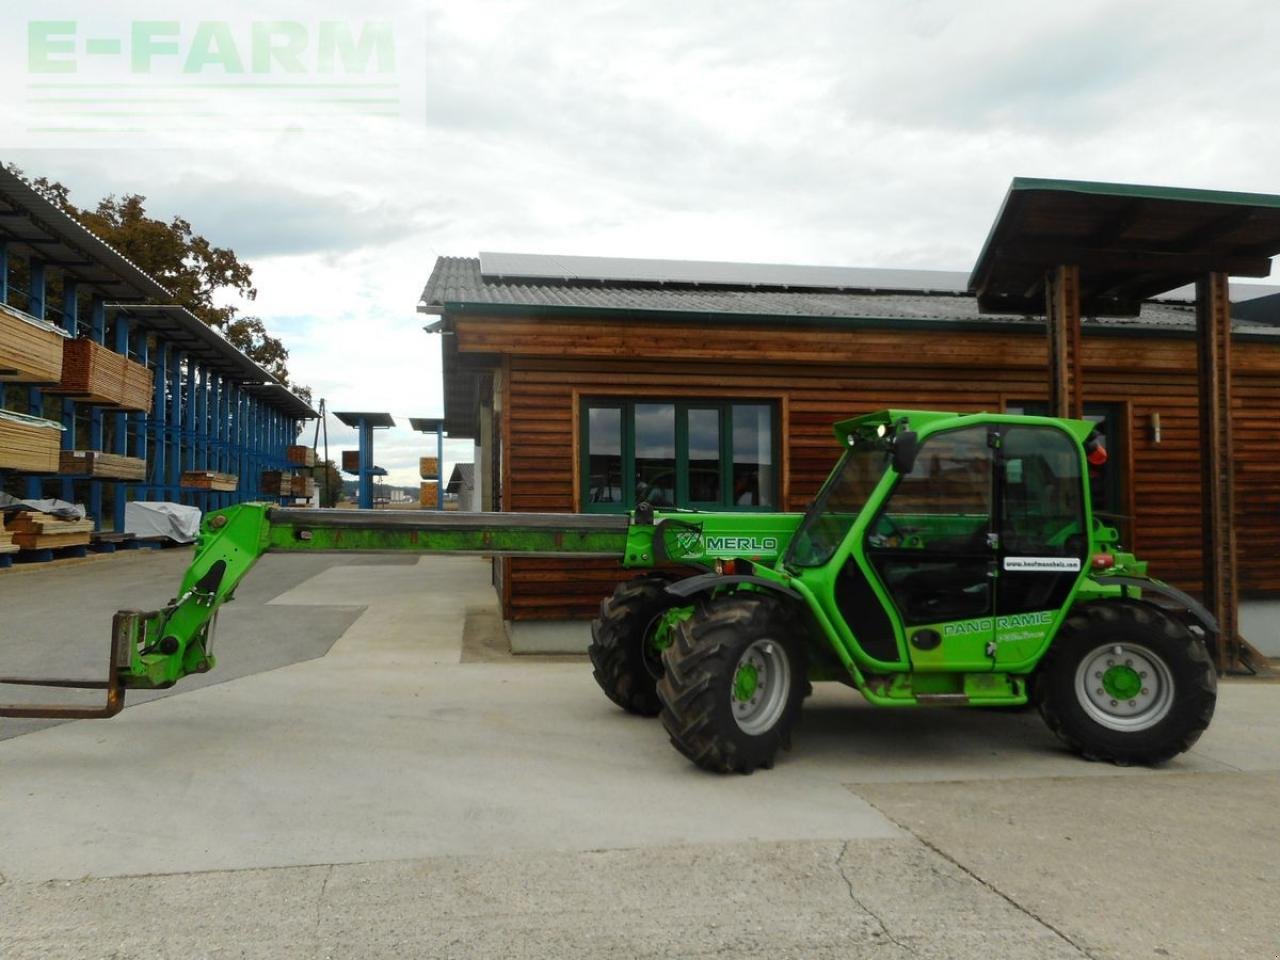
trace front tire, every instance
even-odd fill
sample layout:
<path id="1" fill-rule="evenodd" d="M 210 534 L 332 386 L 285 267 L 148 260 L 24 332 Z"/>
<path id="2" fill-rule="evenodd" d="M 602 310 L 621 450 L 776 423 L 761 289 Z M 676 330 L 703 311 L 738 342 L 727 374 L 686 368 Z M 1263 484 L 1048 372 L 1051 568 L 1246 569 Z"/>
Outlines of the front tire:
<path id="1" fill-rule="evenodd" d="M 665 590 L 667 580 L 656 576 L 643 576 L 618 584 L 612 595 L 602 600 L 600 612 L 591 625 L 592 641 L 588 649 L 595 679 L 608 698 L 628 712 L 647 717 L 657 716 L 661 706 L 656 690 L 657 680 L 663 670 L 660 656 L 650 648 L 651 635 L 661 614 L 673 604 Z"/>
<path id="2" fill-rule="evenodd" d="M 1216 705 L 1217 678 L 1207 647 L 1182 624 L 1153 607 L 1137 603 L 1102 602 L 1085 605 L 1068 618 L 1037 673 L 1034 687 L 1040 712 L 1048 727 L 1072 750 L 1088 759 L 1123 764 L 1160 764 L 1189 749 L 1209 725 Z"/>
<path id="3" fill-rule="evenodd" d="M 663 652 L 665 671 L 657 687 L 662 706 L 661 719 L 674 747 L 701 768 L 717 773 L 750 773 L 761 767 L 771 767 L 779 748 L 790 748 L 790 735 L 808 688 L 802 646 L 789 626 L 778 601 L 762 595 L 742 593 L 701 602 L 692 617 L 680 624 L 673 644 Z"/>

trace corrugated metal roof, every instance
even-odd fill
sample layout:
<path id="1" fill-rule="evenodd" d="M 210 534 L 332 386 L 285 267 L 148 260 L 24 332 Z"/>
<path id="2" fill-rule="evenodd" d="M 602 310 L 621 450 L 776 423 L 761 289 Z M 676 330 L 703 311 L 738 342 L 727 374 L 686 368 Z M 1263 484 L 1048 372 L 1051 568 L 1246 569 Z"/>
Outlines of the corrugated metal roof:
<path id="1" fill-rule="evenodd" d="M 241 388 L 246 392 L 261 399 L 278 408 L 287 416 L 296 420 L 310 420 L 318 418 L 318 414 L 303 400 L 282 384 L 275 382 L 268 383 L 246 384 Z"/>
<path id="2" fill-rule="evenodd" d="M 11 252 L 29 255 L 61 268 L 81 282 L 96 287 L 106 298 L 124 300 L 168 300 L 173 297 L 161 284 L 62 210 L 23 179 L 0 163 L 0 237 L 8 241 Z"/>
<path id="3" fill-rule="evenodd" d="M 118 311 L 134 321 L 140 329 L 155 333 L 179 350 L 187 353 L 215 372 L 246 382 L 270 383 L 276 381 L 273 376 L 243 353 L 218 332 L 180 305 L 108 304 L 108 309 Z"/>
<path id="4" fill-rule="evenodd" d="M 293 419 L 314 419 L 319 416 L 309 405 L 214 330 L 185 308 L 178 305 L 108 304 L 106 309 L 117 311 L 130 319 L 139 330 L 155 333 L 165 341 L 213 372 L 231 379 L 246 393 L 263 400 Z"/>
<path id="5" fill-rule="evenodd" d="M 967 275 L 961 272 L 779 264 L 484 252 L 480 253 L 480 272 L 486 280 L 523 280 L 540 279 L 567 282 L 596 280 L 606 282 L 747 288 L 930 291 L 962 293 L 967 289 Z"/>
<path id="6" fill-rule="evenodd" d="M 721 289 L 591 281 L 499 280 L 485 277 L 477 258 L 439 257 L 423 292 L 419 308 L 423 313 L 444 313 L 447 309 L 483 310 L 485 306 L 526 310 L 623 312 L 656 316 L 701 314 L 709 318 L 759 318 L 762 322 L 847 321 L 886 323 L 918 321 L 970 323 L 979 325 L 1041 323 L 1040 317 L 980 313 L 976 298 L 969 294 Z M 1194 309 L 1187 304 L 1154 302 L 1145 304 L 1139 317 L 1088 320 L 1090 327 L 1187 330 L 1194 328 Z M 1280 332 L 1270 325 L 1237 321 L 1235 328 L 1238 332 L 1275 336 Z"/>

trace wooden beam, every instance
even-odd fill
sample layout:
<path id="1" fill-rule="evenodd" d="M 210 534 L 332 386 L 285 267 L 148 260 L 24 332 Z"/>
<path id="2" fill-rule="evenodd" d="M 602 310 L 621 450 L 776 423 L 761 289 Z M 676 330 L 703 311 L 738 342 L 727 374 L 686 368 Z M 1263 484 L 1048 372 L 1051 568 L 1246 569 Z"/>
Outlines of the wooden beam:
<path id="1" fill-rule="evenodd" d="M 1233 210 L 1187 232 L 1173 245 L 1173 249 L 1185 250 L 1204 245 L 1257 219 L 1257 211 L 1253 208 L 1246 208 L 1239 210 Z"/>
<path id="2" fill-rule="evenodd" d="M 1216 615 L 1220 629 L 1214 653 L 1219 672 L 1238 668 L 1241 658 L 1238 622 L 1237 555 L 1233 512 L 1234 502 L 1234 472 L 1231 431 L 1231 322 L 1227 274 L 1216 271 L 1197 281 L 1196 323 L 1201 461 L 1202 533 L 1202 559 L 1206 606 Z"/>
<path id="3" fill-rule="evenodd" d="M 1060 265 L 1045 274 L 1050 416 L 1078 418 L 1083 417 L 1083 394 L 1079 267 L 1074 265 Z"/>
<path id="4" fill-rule="evenodd" d="M 1186 273 L 1201 274 L 1221 272 L 1240 277 L 1265 277 L 1270 275 L 1271 261 L 1269 257 L 1216 253 L 1193 253 L 1152 250 L 1098 248 L 1040 241 L 1024 241 L 1000 250 L 999 255 L 1005 262 L 1032 265 L 1071 263 L 1084 270 L 1097 269 L 1120 272 Z"/>
<path id="5" fill-rule="evenodd" d="M 1130 202 L 1102 223 L 1090 238 L 1090 246 L 1099 246 L 1113 243 L 1138 221 L 1146 213 L 1148 206 L 1147 201 L 1141 199 Z"/>

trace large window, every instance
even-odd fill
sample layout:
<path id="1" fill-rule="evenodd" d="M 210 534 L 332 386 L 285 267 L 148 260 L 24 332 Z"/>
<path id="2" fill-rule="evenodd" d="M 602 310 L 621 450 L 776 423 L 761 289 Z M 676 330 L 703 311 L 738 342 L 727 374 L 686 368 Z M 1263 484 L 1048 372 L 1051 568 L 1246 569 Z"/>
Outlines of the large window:
<path id="1" fill-rule="evenodd" d="M 1109 525 L 1120 527 L 1126 542 L 1132 542 L 1132 522 L 1127 503 L 1129 480 L 1125 473 L 1127 436 L 1125 428 L 1127 420 L 1123 403 L 1085 402 L 1084 407 L 1084 419 L 1094 423 L 1108 453 L 1106 464 L 1089 468 L 1089 485 L 1094 514 Z M 1018 402 L 1007 404 L 1006 413 L 1017 415 L 1048 416 L 1048 405 L 1042 402 Z"/>
<path id="2" fill-rule="evenodd" d="M 651 399 L 637 400 L 595 399 L 582 402 L 582 507 L 589 512 L 622 512 L 645 500 L 656 507 L 679 507 L 724 510 L 775 510 L 778 502 L 777 404 L 758 401 L 731 401 Z"/>

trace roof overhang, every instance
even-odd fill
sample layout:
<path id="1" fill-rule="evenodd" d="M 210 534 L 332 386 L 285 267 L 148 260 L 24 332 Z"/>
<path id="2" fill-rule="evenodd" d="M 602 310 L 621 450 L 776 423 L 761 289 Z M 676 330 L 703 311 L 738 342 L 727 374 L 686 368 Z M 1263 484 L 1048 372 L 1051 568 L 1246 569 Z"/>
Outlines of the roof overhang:
<path id="1" fill-rule="evenodd" d="M 308 404 L 282 384 L 274 382 L 270 383 L 254 383 L 242 385 L 242 389 L 250 395 L 259 398 L 281 410 L 287 417 L 297 420 L 310 420 L 317 419 L 319 415 Z"/>
<path id="2" fill-rule="evenodd" d="M 444 418 L 426 418 L 410 417 L 409 421 L 411 429 L 417 432 L 428 433 L 434 433 L 442 427 L 444 423 Z"/>
<path id="3" fill-rule="evenodd" d="M 132 321 L 139 330 L 157 334 L 180 351 L 217 373 L 246 382 L 271 383 L 276 381 L 270 373 L 253 361 L 218 332 L 180 305 L 108 304 L 108 309 L 119 312 Z"/>
<path id="4" fill-rule="evenodd" d="M 1280 254 L 1280 196 L 1093 182 L 1015 178 L 968 281 L 983 313 L 1040 314 L 1044 308 L 1043 284 L 1046 271 L 1063 264 L 1079 266 L 1081 314 L 1088 316 L 1135 316 L 1145 300 L 1195 281 L 1211 271 L 1239 277 L 1267 277 L 1271 272 L 1271 257 Z"/>
<path id="5" fill-rule="evenodd" d="M 106 299 L 171 301 L 173 295 L 142 269 L 95 235 L 22 178 L 0 164 L 0 237 L 6 241 L 10 252 L 31 257 L 60 268 L 79 282 L 91 286 Z"/>
<path id="6" fill-rule="evenodd" d="M 353 428 L 358 428 L 362 422 L 375 428 L 391 428 L 395 426 L 395 422 L 390 413 L 384 412 L 364 412 L 356 411 L 338 412 L 334 411 L 334 416 L 338 418 L 341 423 Z"/>

